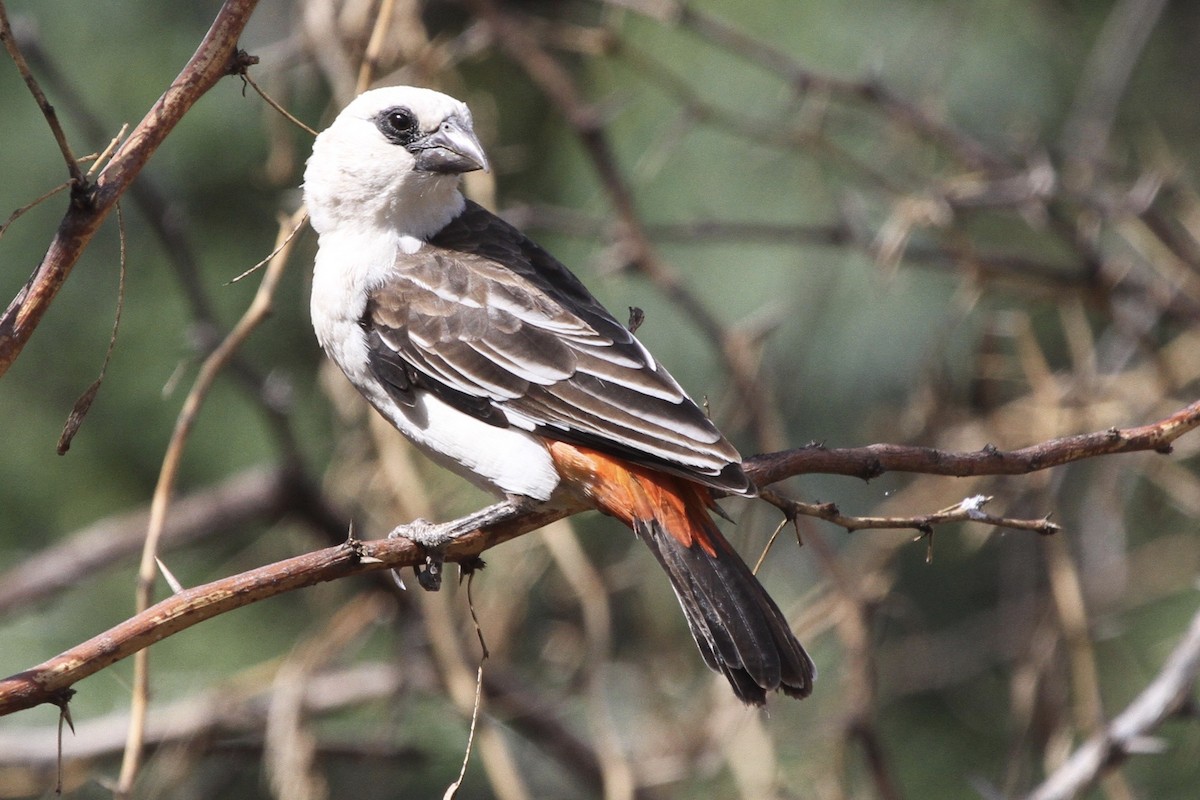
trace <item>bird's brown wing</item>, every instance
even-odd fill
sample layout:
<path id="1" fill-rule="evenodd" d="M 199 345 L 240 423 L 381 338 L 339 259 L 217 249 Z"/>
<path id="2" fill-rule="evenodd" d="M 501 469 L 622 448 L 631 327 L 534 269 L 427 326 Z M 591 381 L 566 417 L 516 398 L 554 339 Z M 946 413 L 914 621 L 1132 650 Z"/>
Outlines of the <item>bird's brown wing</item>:
<path id="1" fill-rule="evenodd" d="M 750 493 L 750 485 L 740 466 L 740 456 L 673 378 L 564 266 L 510 225 L 473 203 L 415 254 L 400 254 L 392 277 L 372 293 L 363 320 L 375 375 L 387 384 L 398 402 L 410 402 L 414 386 L 428 390 L 462 411 L 494 424 L 520 427 L 550 438 L 582 444 L 730 492 Z"/>

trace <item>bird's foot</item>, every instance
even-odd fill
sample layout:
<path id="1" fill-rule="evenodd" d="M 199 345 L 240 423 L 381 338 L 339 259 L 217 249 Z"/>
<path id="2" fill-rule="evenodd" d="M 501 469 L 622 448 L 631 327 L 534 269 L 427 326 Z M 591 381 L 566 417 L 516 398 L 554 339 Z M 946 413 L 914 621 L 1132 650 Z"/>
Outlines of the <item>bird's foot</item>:
<path id="1" fill-rule="evenodd" d="M 446 528 L 454 523 L 435 525 L 424 519 L 416 519 L 411 522 L 396 527 L 388 534 L 388 538 L 404 538 L 421 546 L 424 551 L 424 563 L 413 567 L 419 583 L 426 591 L 436 591 L 441 587 L 445 549 L 454 537 L 447 534 Z M 397 582 L 404 586 L 398 571 L 394 570 Z"/>
<path id="2" fill-rule="evenodd" d="M 441 586 L 446 548 L 454 541 L 466 534 L 484 527 L 506 521 L 518 515 L 528 507 L 528 500 L 514 497 L 450 522 L 437 524 L 420 519 L 398 526 L 388 534 L 388 538 L 405 538 L 421 546 L 425 552 L 424 563 L 413 567 L 420 585 L 428 591 L 437 591 Z M 403 585 L 397 574 L 398 582 Z"/>

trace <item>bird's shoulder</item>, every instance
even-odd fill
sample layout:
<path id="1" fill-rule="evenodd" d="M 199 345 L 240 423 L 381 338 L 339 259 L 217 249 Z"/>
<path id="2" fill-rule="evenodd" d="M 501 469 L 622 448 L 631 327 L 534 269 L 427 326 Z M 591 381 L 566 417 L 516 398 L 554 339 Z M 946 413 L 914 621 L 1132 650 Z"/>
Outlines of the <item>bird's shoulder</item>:
<path id="1" fill-rule="evenodd" d="M 369 300 L 374 322 L 392 328 L 426 329 L 425 343 L 487 339 L 539 344 L 550 356 L 566 347 L 603 347 L 627 369 L 658 371 L 653 358 L 626 327 L 616 320 L 574 274 L 543 248 L 512 225 L 469 200 L 461 213 L 414 252 L 400 252 L 388 279 L 377 286 Z"/>
<path id="2" fill-rule="evenodd" d="M 465 259 L 476 269 L 482 268 L 490 275 L 496 275 L 499 270 L 510 274 L 510 282 L 524 281 L 537 292 L 606 329 L 616 326 L 623 329 L 576 276 L 551 254 L 517 228 L 473 201 L 467 200 L 463 211 L 429 240 L 432 252 L 446 254 Z"/>

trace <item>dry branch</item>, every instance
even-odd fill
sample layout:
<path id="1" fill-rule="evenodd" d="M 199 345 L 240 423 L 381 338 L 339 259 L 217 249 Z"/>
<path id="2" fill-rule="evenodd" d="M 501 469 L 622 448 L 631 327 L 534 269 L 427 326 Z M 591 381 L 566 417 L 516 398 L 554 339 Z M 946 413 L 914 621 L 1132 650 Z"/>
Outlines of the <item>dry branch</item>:
<path id="1" fill-rule="evenodd" d="M 926 447 L 880 444 L 854 448 L 828 448 L 818 443 L 792 450 L 749 457 L 744 465 L 758 485 L 765 486 L 795 475 L 815 473 L 844 475 L 869 480 L 893 471 L 961 477 L 988 475 L 1020 475 L 1103 455 L 1147 451 L 1170 453 L 1172 441 L 1200 426 L 1200 400 L 1155 423 L 1131 428 L 1117 428 L 1063 437 L 1011 451 L 1002 451 L 989 444 L 976 452 L 955 452 Z"/>
<path id="2" fill-rule="evenodd" d="M 212 617 L 299 588 L 354 575 L 423 563 L 424 553 L 419 546 L 402 539 L 350 542 L 282 561 L 175 594 L 109 630 L 37 666 L 0 681 L 0 716 L 47 702 L 63 704 L 70 700 L 72 684 L 161 640 Z M 447 550 L 447 560 L 459 561 L 473 558 L 492 546 L 545 525 L 570 513 L 572 508 L 558 509 L 536 509 L 514 521 L 459 538 Z"/>
<path id="3" fill-rule="evenodd" d="M 1156 677 L 1103 731 L 1086 742 L 1040 786 L 1027 796 L 1027 800 L 1068 800 L 1094 784 L 1104 773 L 1130 756 L 1142 752 L 1155 752 L 1155 744 L 1146 740 L 1168 717 L 1177 712 L 1189 702 L 1200 674 L 1200 612 L 1193 617 L 1189 629 L 1166 661 Z"/>
<path id="4" fill-rule="evenodd" d="M 192 58 L 119 149 L 93 186 L 78 182 L 72 188 L 70 205 L 43 260 L 0 318 L 0 377 L 15 362 L 93 236 L 159 146 L 196 101 L 224 76 L 241 70 L 245 63 L 236 48 L 238 39 L 258 0 L 226 0 Z"/>

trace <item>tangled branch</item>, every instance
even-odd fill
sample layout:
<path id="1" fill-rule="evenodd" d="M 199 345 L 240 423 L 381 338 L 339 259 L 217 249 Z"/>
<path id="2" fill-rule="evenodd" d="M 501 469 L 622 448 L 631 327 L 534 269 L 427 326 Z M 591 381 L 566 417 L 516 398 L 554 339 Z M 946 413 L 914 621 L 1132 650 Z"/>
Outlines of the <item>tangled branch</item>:
<path id="1" fill-rule="evenodd" d="M 153 154 L 195 102 L 224 76 L 241 71 L 246 63 L 235 46 L 258 0 L 226 0 L 205 37 L 188 63 L 118 150 L 92 186 L 79 177 L 73 185 L 71 202 L 41 263 L 0 317 L 0 377 L 14 363 L 94 235 Z M 70 150 L 61 139 L 72 175 L 79 171 L 69 156 Z M 5 35 L 5 44 L 11 50 L 17 46 L 9 33 Z"/>

